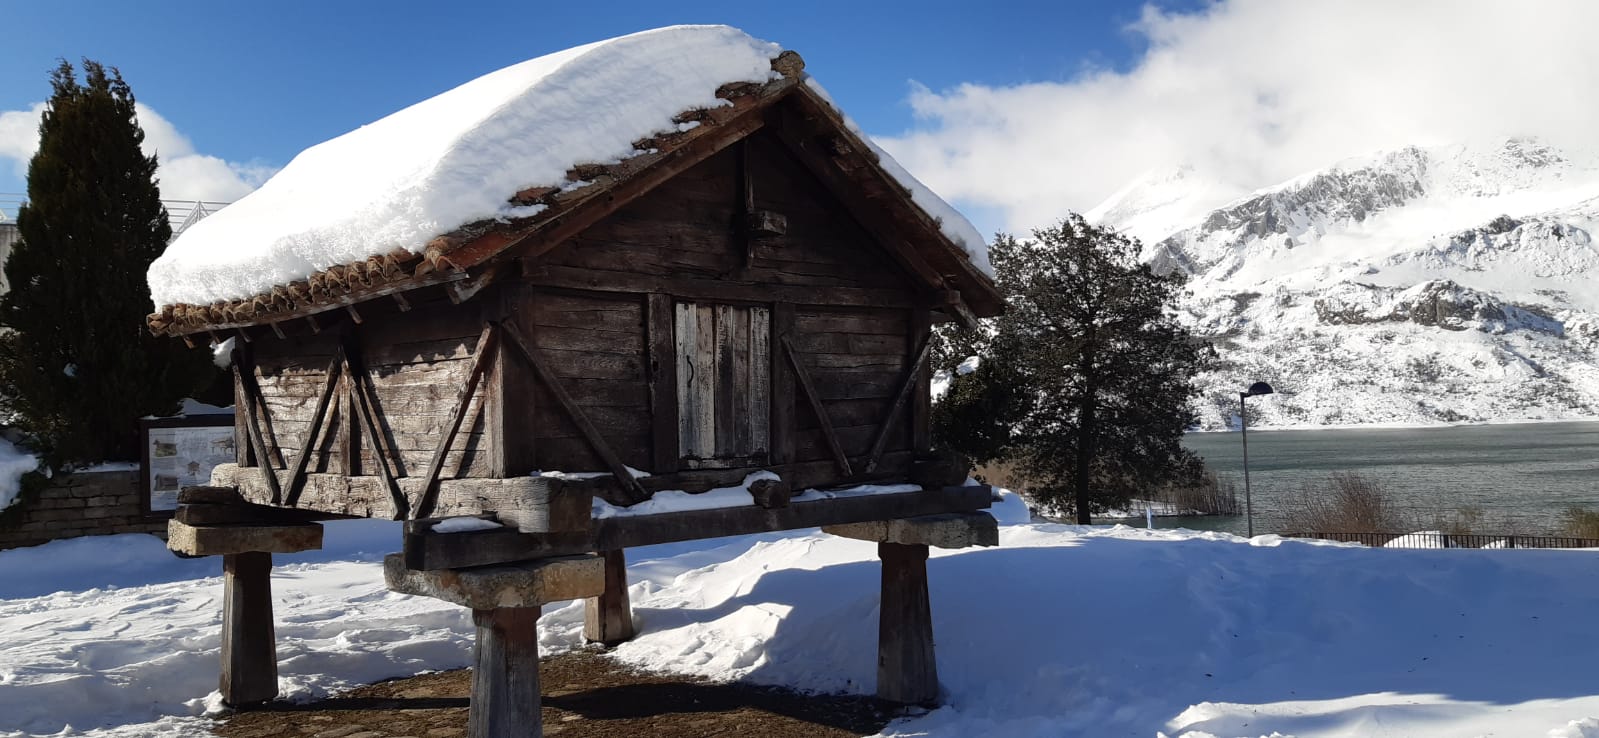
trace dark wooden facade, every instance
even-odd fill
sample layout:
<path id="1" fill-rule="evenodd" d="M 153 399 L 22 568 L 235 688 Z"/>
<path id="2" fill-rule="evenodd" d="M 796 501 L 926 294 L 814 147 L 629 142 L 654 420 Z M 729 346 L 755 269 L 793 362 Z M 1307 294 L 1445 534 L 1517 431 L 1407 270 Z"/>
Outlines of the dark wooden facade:
<path id="1" fill-rule="evenodd" d="M 929 340 L 933 322 L 996 314 L 1003 302 L 992 284 L 827 102 L 805 84 L 798 55 L 785 51 L 771 61 L 779 79 L 718 89 L 726 104 L 680 114 L 681 129 L 634 142 L 638 154 L 614 165 L 576 165 L 563 185 L 506 194 L 512 203 L 543 206 L 526 219 L 468 224 L 429 242 L 422 253 L 397 252 L 327 269 L 253 297 L 204 305 L 168 305 L 148 319 L 158 335 L 233 337 L 238 463 L 217 467 L 212 486 L 184 489 L 168 543 L 187 555 L 224 555 L 228 593 L 222 650 L 224 703 L 241 706 L 274 698 L 276 679 L 269 591 L 270 554 L 319 547 L 322 529 L 305 521 L 344 515 L 407 519 L 402 551 L 385 560 L 389 588 L 472 606 L 478 630 L 469 736 L 540 733 L 535 623 L 546 602 L 586 596 L 585 639 L 610 644 L 631 637 L 624 548 L 761 531 L 845 525 L 831 532 L 878 541 L 884 558 L 878 695 L 897 702 L 928 703 L 938 695 L 925 564 L 929 547 L 997 544 L 989 488 L 965 485 L 965 462 L 931 454 Z M 760 470 L 777 473 L 749 484 L 752 505 L 593 517 L 594 497 L 626 507 L 662 490 L 701 491 L 738 484 Z M 905 491 L 792 499 L 796 491 L 869 482 L 913 482 Z M 468 532 L 437 531 L 438 517 L 490 515 L 506 525 Z M 904 530 L 847 525 L 892 520 Z"/>
<path id="2" fill-rule="evenodd" d="M 251 502 L 362 516 L 410 518 L 503 512 L 528 494 L 526 481 L 533 472 L 600 472 L 611 476 L 589 484 L 590 492 L 617 504 L 632 504 L 663 488 L 693 491 L 738 484 L 752 471 L 773 470 L 794 488 L 910 478 L 913 462 L 930 451 L 928 339 L 932 322 L 993 313 L 998 303 L 991 284 L 974 270 L 828 108 L 801 86 L 773 84 L 780 94 L 746 96 L 759 102 L 648 169 L 610 182 L 610 195 L 540 225 L 539 238 L 480 237 L 455 253 L 470 253 L 484 240 L 496 248 L 471 266 L 295 313 L 296 317 L 236 326 L 239 466 L 223 473 Z"/>

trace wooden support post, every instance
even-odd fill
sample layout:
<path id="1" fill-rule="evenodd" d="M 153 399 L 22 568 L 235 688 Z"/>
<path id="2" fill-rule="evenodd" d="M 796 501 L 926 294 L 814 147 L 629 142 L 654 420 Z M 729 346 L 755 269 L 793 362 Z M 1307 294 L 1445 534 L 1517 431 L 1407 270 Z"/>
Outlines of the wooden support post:
<path id="1" fill-rule="evenodd" d="M 585 600 L 584 639 L 588 642 L 598 642 L 610 647 L 632 639 L 635 634 L 627 589 L 626 564 L 623 549 L 602 552 L 605 561 L 604 591 L 601 595 Z"/>
<path id="2" fill-rule="evenodd" d="M 795 461 L 795 400 L 796 380 L 794 372 L 787 358 L 787 349 L 770 350 L 771 375 L 769 436 L 771 464 L 787 464 Z M 770 339 L 774 346 L 782 344 L 793 331 L 795 323 L 795 309 L 792 303 L 779 302 L 774 304 L 771 314 Z"/>
<path id="3" fill-rule="evenodd" d="M 910 545 L 882 542 L 878 548 L 882 566 L 877 695 L 881 699 L 895 703 L 928 705 L 937 702 L 938 690 L 926 565 L 929 551 L 928 545 Z"/>
<path id="4" fill-rule="evenodd" d="M 678 471 L 680 448 L 677 385 L 677 360 L 674 335 L 674 310 L 672 296 L 656 293 L 647 296 L 646 307 L 647 321 L 649 399 L 651 407 L 652 473 L 666 474 Z"/>
<path id="5" fill-rule="evenodd" d="M 224 607 L 221 646 L 221 674 L 219 687 L 224 704 L 234 707 L 249 706 L 270 701 L 278 695 L 276 650 L 270 587 L 271 553 L 245 552 L 224 555 Z"/>
<path id="6" fill-rule="evenodd" d="M 542 609 L 537 605 L 529 607 L 514 607 L 473 610 L 473 617 L 476 628 L 472 692 L 470 703 L 467 735 L 471 738 L 502 738 L 506 736 L 542 736 L 537 623 Z"/>
<path id="7" fill-rule="evenodd" d="M 931 425 L 931 387 L 932 367 L 930 361 L 922 361 L 916 380 L 916 385 L 912 391 L 911 418 L 912 450 L 920 454 L 926 454 L 932 450 Z M 923 307 L 911 311 L 912 346 L 930 345 L 931 337 L 931 312 Z"/>

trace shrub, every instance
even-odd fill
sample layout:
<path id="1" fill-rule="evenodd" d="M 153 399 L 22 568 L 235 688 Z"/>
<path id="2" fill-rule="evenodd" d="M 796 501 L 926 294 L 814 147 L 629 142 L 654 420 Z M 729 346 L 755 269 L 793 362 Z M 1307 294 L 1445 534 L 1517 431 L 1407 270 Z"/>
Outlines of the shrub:
<path id="1" fill-rule="evenodd" d="M 1324 484 L 1306 483 L 1284 518 L 1284 526 L 1293 533 L 1356 533 L 1408 531 L 1414 528 L 1401 510 L 1395 506 L 1388 491 L 1378 482 L 1354 472 L 1333 472 Z"/>
<path id="2" fill-rule="evenodd" d="M 1599 539 L 1599 511 L 1590 510 L 1578 507 L 1570 507 L 1564 512 L 1562 531 L 1564 535 L 1581 538 Z"/>
<path id="3" fill-rule="evenodd" d="M 1236 482 L 1232 477 L 1221 477 L 1213 471 L 1207 471 L 1195 485 L 1168 484 L 1156 491 L 1153 497 L 1155 501 L 1166 504 L 1175 510 L 1184 511 L 1192 510 L 1207 515 L 1238 515 L 1244 511 L 1239 499 Z"/>

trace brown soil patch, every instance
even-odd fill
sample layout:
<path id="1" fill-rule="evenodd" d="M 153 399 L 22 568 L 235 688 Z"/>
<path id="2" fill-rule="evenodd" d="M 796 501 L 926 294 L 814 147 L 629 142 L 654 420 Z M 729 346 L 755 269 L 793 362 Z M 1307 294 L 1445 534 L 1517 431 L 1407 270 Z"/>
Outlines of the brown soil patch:
<path id="1" fill-rule="evenodd" d="M 541 660 L 544 735 L 565 738 L 616 738 L 647 735 L 668 738 L 702 738 L 714 736 L 760 736 L 774 738 L 850 738 L 878 733 L 894 716 L 893 708 L 872 698 L 848 696 L 809 696 L 782 689 L 714 683 L 693 677 L 635 672 L 594 651 L 577 651 Z M 468 669 L 422 675 L 365 686 L 333 698 L 305 704 L 276 703 L 229 717 L 213 731 L 224 738 L 264 738 L 280 736 L 322 738 L 442 738 L 465 735 L 470 678 Z"/>

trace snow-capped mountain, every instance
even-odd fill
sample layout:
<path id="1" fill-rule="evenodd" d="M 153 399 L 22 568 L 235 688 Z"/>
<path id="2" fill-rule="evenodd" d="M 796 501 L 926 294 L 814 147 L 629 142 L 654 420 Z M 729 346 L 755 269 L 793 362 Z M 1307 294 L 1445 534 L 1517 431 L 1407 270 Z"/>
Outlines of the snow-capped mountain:
<path id="1" fill-rule="evenodd" d="M 1088 218 L 1138 237 L 1145 243 L 1144 258 L 1161 270 L 1179 269 L 1191 276 L 1185 310 L 1194 325 L 1217 344 L 1222 366 L 1206 377 L 1201 425 L 1216 429 L 1236 422 L 1238 390 L 1257 380 L 1270 381 L 1280 394 L 1251 403 L 1262 424 L 1286 426 L 1588 418 L 1599 416 L 1599 252 L 1592 235 L 1599 220 L 1599 159 L 1564 153 L 1536 140 L 1512 139 L 1485 145 L 1412 147 L 1349 161 L 1241 196 L 1189 169 L 1142 177 L 1090 212 Z"/>

